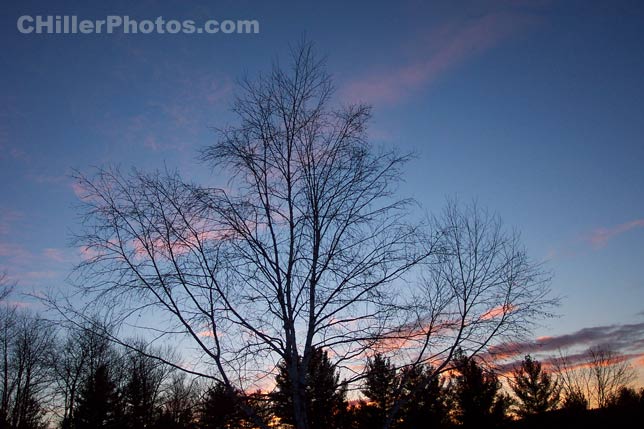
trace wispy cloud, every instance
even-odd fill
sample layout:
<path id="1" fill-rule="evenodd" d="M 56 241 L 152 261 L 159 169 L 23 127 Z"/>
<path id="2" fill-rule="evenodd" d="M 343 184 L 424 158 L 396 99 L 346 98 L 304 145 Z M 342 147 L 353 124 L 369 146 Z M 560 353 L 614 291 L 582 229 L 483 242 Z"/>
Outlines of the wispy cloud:
<path id="1" fill-rule="evenodd" d="M 588 238 L 588 240 L 594 249 L 598 249 L 604 247 L 609 241 L 617 236 L 638 228 L 644 227 L 644 218 L 642 218 L 614 226 L 610 228 L 599 228 L 592 231 Z"/>
<path id="2" fill-rule="evenodd" d="M 62 249 L 54 248 L 44 248 L 43 251 L 43 255 L 48 259 L 55 262 L 64 263 L 68 262 L 72 260 L 68 252 Z"/>
<path id="3" fill-rule="evenodd" d="M 585 328 L 569 334 L 540 337 L 532 341 L 503 343 L 491 348 L 489 355 L 485 356 L 488 360 L 497 362 L 497 368 L 503 373 L 511 371 L 526 354 L 539 355 L 541 362 L 545 365 L 552 365 L 559 357 L 561 352 L 565 353 L 567 361 L 574 367 L 582 367 L 588 364 L 590 357 L 590 348 L 599 347 L 608 349 L 615 353 L 614 358 L 620 361 L 629 361 L 636 366 L 644 366 L 644 323 L 609 325 Z"/>
<path id="4" fill-rule="evenodd" d="M 565 349 L 580 347 L 587 348 L 601 345 L 617 350 L 634 350 L 644 349 L 644 322 L 631 324 L 611 325 L 584 328 L 570 334 L 555 336 L 540 337 L 533 341 L 506 343 L 493 348 L 493 352 L 511 351 L 517 355 L 529 353 L 547 353 Z"/>
<path id="5" fill-rule="evenodd" d="M 150 79 L 158 83 L 159 91 L 147 94 L 146 101 L 132 106 L 131 112 L 125 115 L 112 111 L 106 111 L 103 117 L 92 119 L 95 131 L 109 140 L 142 147 L 151 151 L 183 151 L 192 147 L 194 140 L 210 126 L 214 112 L 225 110 L 234 88 L 233 80 L 223 75 L 214 75 L 207 71 L 163 64 L 156 66 Z"/>
<path id="6" fill-rule="evenodd" d="M 518 308 L 510 304 L 498 306 L 493 308 L 484 313 L 480 318 L 483 320 L 490 320 L 494 319 L 499 318 L 513 312 Z"/>
<path id="7" fill-rule="evenodd" d="M 530 16 L 516 13 L 496 12 L 473 19 L 460 21 L 441 26 L 430 32 L 428 36 L 417 42 L 420 46 L 413 62 L 368 74 L 351 82 L 342 89 L 342 95 L 350 100 L 372 103 L 396 103 L 420 89 L 428 87 L 450 70 L 464 63 L 468 60 L 488 50 L 519 31 L 526 28 L 534 19 Z"/>

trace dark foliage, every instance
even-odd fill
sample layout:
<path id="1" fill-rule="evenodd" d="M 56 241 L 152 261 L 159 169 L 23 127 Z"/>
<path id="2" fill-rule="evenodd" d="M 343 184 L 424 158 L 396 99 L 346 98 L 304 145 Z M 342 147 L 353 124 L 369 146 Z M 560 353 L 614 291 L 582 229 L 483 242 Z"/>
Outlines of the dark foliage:
<path id="1" fill-rule="evenodd" d="M 217 383 L 208 389 L 200 405 L 199 414 L 199 428 L 206 429 L 223 429 L 240 427 L 243 416 L 243 411 L 241 408 L 241 402 L 240 393 L 231 390 L 221 383 Z"/>
<path id="2" fill-rule="evenodd" d="M 382 426 L 387 418 L 396 398 L 399 387 L 399 378 L 395 367 L 391 364 L 390 360 L 377 353 L 373 358 L 368 359 L 366 367 L 366 375 L 363 388 L 362 393 L 368 400 L 363 407 L 361 414 L 362 419 L 367 423 L 373 427 Z"/>
<path id="3" fill-rule="evenodd" d="M 454 361 L 454 368 L 458 374 L 453 378 L 452 392 L 456 410 L 456 420 L 466 428 L 483 427 L 497 427 L 503 423 L 505 411 L 507 407 L 507 398 L 498 394 L 501 386 L 496 375 L 486 370 L 474 359 L 469 358 L 459 351 Z"/>
<path id="4" fill-rule="evenodd" d="M 533 417 L 542 415 L 549 411 L 554 410 L 558 405 L 560 397 L 560 388 L 558 383 L 547 373 L 543 371 L 541 363 L 528 355 L 513 372 L 513 379 L 510 384 L 511 388 L 518 400 L 517 412 L 519 416 L 526 417 Z"/>
<path id="5" fill-rule="evenodd" d="M 442 428 L 449 426 L 449 400 L 443 379 L 434 373 L 433 368 L 422 365 L 401 371 L 402 394 L 405 402 L 400 412 L 400 423 L 396 426 L 401 429 L 412 429 L 421 427 Z"/>
<path id="6" fill-rule="evenodd" d="M 110 370 L 106 365 L 100 365 L 85 381 L 80 390 L 76 409 L 74 413 L 74 429 L 123 428 L 122 404 L 115 383 L 111 377 Z"/>
<path id="7" fill-rule="evenodd" d="M 341 427 L 346 409 L 346 392 L 341 384 L 336 369 L 330 361 L 326 352 L 316 347 L 313 351 L 306 369 L 304 383 L 300 388 L 304 391 L 305 405 L 307 412 L 309 428 L 314 429 L 329 429 Z M 288 424 L 294 424 L 293 407 L 293 387 L 288 372 L 289 364 L 285 361 L 279 365 L 279 372 L 276 378 L 276 389 L 272 397 L 275 415 L 280 418 L 281 422 Z"/>

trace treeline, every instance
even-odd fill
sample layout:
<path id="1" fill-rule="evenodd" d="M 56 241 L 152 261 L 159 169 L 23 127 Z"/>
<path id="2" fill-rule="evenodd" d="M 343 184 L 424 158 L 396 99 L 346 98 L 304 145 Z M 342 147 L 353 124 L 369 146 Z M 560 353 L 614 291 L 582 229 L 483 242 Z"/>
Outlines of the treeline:
<path id="1" fill-rule="evenodd" d="M 101 428 L 164 428 L 171 429 L 291 427 L 293 423 L 292 387 L 287 374 L 289 366 L 284 361 L 279 365 L 273 393 L 246 393 L 227 388 L 224 384 L 199 380 L 164 364 L 152 356 L 165 356 L 169 360 L 176 358 L 170 350 L 153 349 L 141 342 L 135 343 L 133 348 L 117 346 L 98 333 L 93 324 L 70 329 L 53 329 L 51 325 L 20 310 L 5 306 L 0 321 L 0 359 L 1 381 L 0 427 L 10 429 L 37 429 L 51 427 L 70 429 Z M 386 357 L 377 354 L 367 360 L 359 391 L 350 391 L 325 351 L 316 348 L 306 370 L 306 406 L 310 429 L 355 429 L 388 428 L 394 429 L 472 427 L 500 428 L 521 427 L 600 427 L 642 419 L 644 409 L 644 390 L 636 391 L 607 378 L 609 363 L 602 361 L 587 374 L 603 372 L 601 387 L 605 399 L 597 409 L 589 409 L 593 394 L 590 379 L 586 379 L 586 391 L 570 380 L 571 368 L 564 376 L 546 371 L 540 362 L 528 356 L 512 371 L 506 383 L 502 383 L 499 376 L 474 359 L 461 352 L 454 356 L 451 370 L 441 375 L 428 365 L 398 368 Z"/>

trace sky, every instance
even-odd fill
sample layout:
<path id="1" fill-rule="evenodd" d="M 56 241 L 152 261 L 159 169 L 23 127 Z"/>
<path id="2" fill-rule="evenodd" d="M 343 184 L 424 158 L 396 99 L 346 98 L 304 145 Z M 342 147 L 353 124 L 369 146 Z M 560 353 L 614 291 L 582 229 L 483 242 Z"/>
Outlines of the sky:
<path id="1" fill-rule="evenodd" d="M 519 230 L 530 255 L 553 272 L 552 292 L 562 298 L 556 317 L 543 323 L 526 347 L 531 351 L 553 352 L 553 346 L 585 347 L 608 342 L 640 367 L 644 367 L 644 48 L 644 5 L 637 1 L 362 1 L 221 1 L 188 1 L 96 2 L 8 1 L 3 3 L 0 50 L 0 266 L 17 285 L 16 305 L 38 307 L 19 293 L 68 288 L 68 275 L 81 256 L 70 240 L 78 226 L 78 192 L 70 176 L 74 171 L 89 172 L 96 166 L 179 169 L 187 178 L 204 184 L 217 178 L 196 160 L 197 151 L 215 140 L 212 128 L 235 121 L 229 110 L 238 78 L 268 70 L 272 62 L 287 57 L 289 47 L 306 36 L 327 59 L 328 70 L 333 74 L 338 103 L 365 102 L 374 105 L 369 134 L 374 143 L 415 152 L 400 192 L 415 197 L 429 213 L 440 210 L 447 196 L 476 201 L 501 215 L 506 224 Z M 23 15 L 75 15 L 82 19 L 104 19 L 106 15 L 127 16 L 141 20 L 162 16 L 168 20 L 249 19 L 259 21 L 259 34 L 21 34 L 16 22 Z"/>

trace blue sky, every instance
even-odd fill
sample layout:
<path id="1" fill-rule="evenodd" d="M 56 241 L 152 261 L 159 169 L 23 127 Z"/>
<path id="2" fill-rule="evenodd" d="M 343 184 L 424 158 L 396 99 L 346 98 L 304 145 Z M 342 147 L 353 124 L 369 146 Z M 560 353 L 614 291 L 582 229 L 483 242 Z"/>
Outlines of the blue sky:
<path id="1" fill-rule="evenodd" d="M 111 164 L 146 169 L 175 167 L 197 182 L 219 180 L 196 162 L 196 151 L 214 140 L 210 128 L 232 121 L 228 108 L 238 77 L 267 69 L 276 57 L 286 58 L 288 46 L 306 35 L 328 59 L 329 72 L 334 73 L 338 102 L 366 101 L 375 107 L 370 133 L 374 142 L 417 152 L 401 191 L 416 197 L 428 211 L 439 210 L 447 195 L 464 200 L 475 198 L 520 231 L 533 259 L 546 261 L 553 274 L 552 291 L 563 298 L 558 317 L 534 335 L 558 336 L 596 328 L 636 326 L 624 331 L 642 348 L 623 351 L 635 355 L 644 352 L 644 29 L 644 8 L 640 2 L 539 1 L 439 2 L 315 2 L 297 1 L 138 2 L 12 2 L 3 6 L 1 33 L 0 174 L 0 264 L 23 291 L 66 287 L 66 277 L 80 254 L 69 242 L 77 224 L 76 196 L 69 173 Z M 20 34 L 15 25 L 19 16 L 51 14 L 102 20 L 106 15 L 127 15 L 140 19 L 258 19 L 261 33 L 250 35 L 128 35 L 120 34 L 56 35 Z"/>

